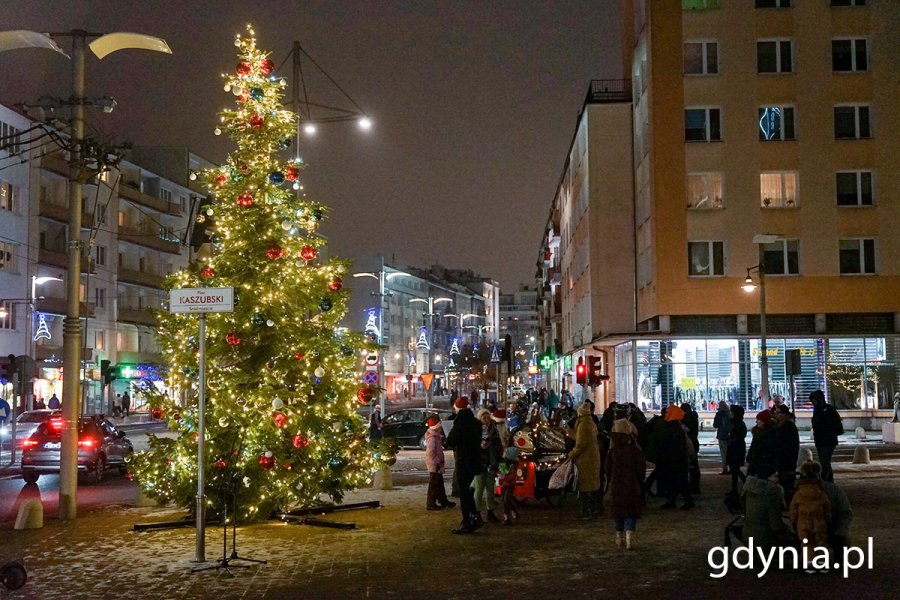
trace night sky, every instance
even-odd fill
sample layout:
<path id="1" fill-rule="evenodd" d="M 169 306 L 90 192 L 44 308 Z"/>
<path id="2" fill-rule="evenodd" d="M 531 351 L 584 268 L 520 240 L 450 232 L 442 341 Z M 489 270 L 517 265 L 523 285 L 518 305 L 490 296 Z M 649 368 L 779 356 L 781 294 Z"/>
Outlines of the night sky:
<path id="1" fill-rule="evenodd" d="M 306 139 L 300 153 L 310 165 L 306 172 L 306 192 L 333 209 L 322 230 L 329 238 L 332 255 L 348 257 L 382 254 L 399 262 L 424 267 L 437 262 L 453 268 L 469 268 L 500 281 L 505 290 L 533 280 L 539 240 L 590 78 L 621 78 L 617 0 L 418 2 L 285 1 L 279 2 L 114 0 L 93 2 L 72 0 L 44 1 L 6 0 L 0 4 L 1 29 L 131 31 L 165 37 L 174 55 L 125 50 L 100 61 L 88 54 L 88 96 L 112 95 L 119 104 L 113 114 L 90 113 L 91 126 L 137 146 L 185 146 L 216 162 L 232 148 L 229 138 L 213 136 L 217 111 L 234 100 L 222 90 L 221 73 L 237 64 L 233 36 L 253 23 L 259 47 L 270 50 L 277 66 L 287 57 L 295 39 L 342 85 L 373 119 L 375 126 L 367 135 L 350 122 L 321 126 L 315 139 Z M 0 103 L 12 104 L 44 95 L 69 96 L 71 87 L 69 61 L 48 50 L 19 50 L 0 54 Z M 330 104 L 339 98 L 320 76 L 309 74 L 310 100 Z M 290 60 L 277 73 L 290 77 Z"/>

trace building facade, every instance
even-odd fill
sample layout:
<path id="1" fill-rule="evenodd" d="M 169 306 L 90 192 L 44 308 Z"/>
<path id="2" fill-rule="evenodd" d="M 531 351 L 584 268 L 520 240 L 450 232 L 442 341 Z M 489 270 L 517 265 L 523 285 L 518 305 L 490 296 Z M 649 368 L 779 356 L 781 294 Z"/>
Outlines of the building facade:
<path id="1" fill-rule="evenodd" d="M 590 342 L 608 357 L 614 396 L 653 409 L 672 402 L 690 402 L 701 410 L 713 410 L 722 399 L 756 409 L 766 405 L 761 366 L 761 314 L 766 318 L 768 395 L 781 394 L 803 411 L 810 391 L 821 388 L 838 409 L 864 420 L 886 416 L 900 387 L 900 300 L 900 206 L 893 200 L 900 190 L 900 176 L 893 163 L 900 137 L 895 91 L 900 80 L 897 6 L 888 2 L 721 2 L 714 0 L 635 0 L 626 20 L 633 20 L 636 43 L 632 52 L 634 191 L 633 252 L 623 251 L 618 259 L 634 266 L 634 288 L 618 302 L 635 310 L 630 332 L 602 332 Z M 792 378 L 785 367 L 791 349 L 800 353 L 800 373 Z M 760 306 L 760 269 L 764 273 L 765 307 Z M 750 294 L 740 289 L 746 278 L 758 285 Z"/>
<path id="2" fill-rule="evenodd" d="M 501 294 L 499 304 L 500 316 L 499 320 L 500 326 L 497 338 L 502 342 L 507 334 L 511 337 L 511 348 L 515 354 L 514 371 L 515 383 L 528 387 L 538 388 L 544 385 L 544 381 L 539 377 L 538 357 L 543 347 L 540 334 L 538 306 L 538 292 L 534 286 L 520 285 L 516 291 Z"/>

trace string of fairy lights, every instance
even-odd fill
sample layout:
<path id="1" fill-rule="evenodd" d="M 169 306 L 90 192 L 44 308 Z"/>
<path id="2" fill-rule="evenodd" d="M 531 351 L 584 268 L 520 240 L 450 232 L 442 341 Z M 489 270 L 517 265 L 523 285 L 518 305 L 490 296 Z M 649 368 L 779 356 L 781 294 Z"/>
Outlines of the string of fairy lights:
<path id="1" fill-rule="evenodd" d="M 235 38 L 239 61 L 233 73 L 224 73 L 224 91 L 234 96 L 235 106 L 221 111 L 215 135 L 228 135 L 238 146 L 222 165 L 200 174 L 214 200 L 200 218 L 213 220 L 211 257 L 168 278 L 170 287 L 234 287 L 235 312 L 208 315 L 207 324 L 207 469 L 210 474 L 207 496 L 211 512 L 220 511 L 233 487 L 240 509 L 238 519 L 249 520 L 291 505 L 316 503 L 323 493 L 338 501 L 345 491 L 368 483 L 378 455 L 366 441 L 364 420 L 356 414 L 360 356 L 366 353 L 363 337 L 342 331 L 337 325 L 346 310 L 347 295 L 342 279 L 350 269 L 348 261 L 319 259 L 323 239 L 315 234 L 327 208 L 292 192 L 301 186 L 304 163 L 299 159 L 283 159 L 278 154 L 291 146 L 297 116 L 282 106 L 286 80 L 276 75 L 268 54 L 257 48 L 254 30 L 248 25 L 247 34 Z M 182 393 L 179 401 L 157 393 L 151 402 L 164 410 L 177 438 L 151 438 L 150 449 L 135 456 L 129 469 L 150 496 L 191 507 L 196 479 L 197 425 L 198 321 L 189 315 L 160 313 L 159 344 L 168 366 L 167 386 Z"/>

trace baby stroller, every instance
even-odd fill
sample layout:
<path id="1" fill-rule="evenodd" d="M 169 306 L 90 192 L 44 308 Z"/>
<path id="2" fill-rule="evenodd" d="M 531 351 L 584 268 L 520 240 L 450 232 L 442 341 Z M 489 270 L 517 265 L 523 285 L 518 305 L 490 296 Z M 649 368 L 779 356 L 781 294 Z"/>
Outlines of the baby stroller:
<path id="1" fill-rule="evenodd" d="M 530 499 L 540 500 L 545 499 L 553 506 L 560 506 L 568 493 L 573 491 L 573 482 L 561 489 L 550 489 L 549 484 L 552 474 L 566 458 L 564 429 L 549 426 L 542 418 L 530 425 L 526 425 L 511 432 L 511 445 L 520 451 L 520 459 L 516 467 L 517 475 L 514 497 L 521 504 Z"/>
<path id="2" fill-rule="evenodd" d="M 27 582 L 27 573 L 21 559 L 8 562 L 0 567 L 0 583 L 9 590 L 15 590 L 20 588 Z"/>

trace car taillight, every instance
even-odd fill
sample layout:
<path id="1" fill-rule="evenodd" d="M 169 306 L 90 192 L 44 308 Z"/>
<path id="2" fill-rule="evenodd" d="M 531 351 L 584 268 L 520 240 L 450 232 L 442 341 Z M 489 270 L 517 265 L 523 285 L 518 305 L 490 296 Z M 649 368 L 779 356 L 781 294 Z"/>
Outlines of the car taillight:
<path id="1" fill-rule="evenodd" d="M 95 446 L 96 440 L 92 438 L 85 438 L 87 439 L 79 440 L 78 445 L 80 447 L 87 448 L 91 448 Z"/>
<path id="2" fill-rule="evenodd" d="M 30 438 L 23 440 L 22 444 L 23 448 L 30 448 L 34 447 L 38 445 L 38 441 Z"/>
<path id="3" fill-rule="evenodd" d="M 62 431 L 64 424 L 64 419 L 49 419 L 49 425 L 53 430 L 58 431 Z"/>

